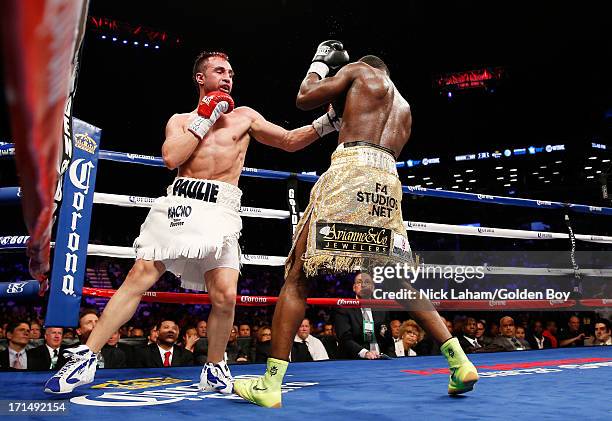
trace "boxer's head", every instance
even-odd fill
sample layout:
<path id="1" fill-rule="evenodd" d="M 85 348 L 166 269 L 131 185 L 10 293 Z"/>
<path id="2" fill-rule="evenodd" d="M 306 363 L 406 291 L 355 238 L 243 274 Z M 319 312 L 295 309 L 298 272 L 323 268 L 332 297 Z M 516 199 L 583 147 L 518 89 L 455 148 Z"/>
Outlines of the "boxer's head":
<path id="1" fill-rule="evenodd" d="M 363 62 L 373 67 L 383 71 L 388 75 L 390 75 L 390 72 L 387 66 L 384 62 L 383 60 L 376 56 L 372 55 L 367 55 L 359 59 L 360 62 Z"/>
<path id="2" fill-rule="evenodd" d="M 233 86 L 233 82 L 234 72 L 229 62 L 229 57 L 224 52 L 212 52 L 204 51 L 197 56 L 193 68 L 193 79 L 198 89 L 199 95 L 203 89 L 205 94 L 214 91 L 221 91 L 230 94 Z"/>

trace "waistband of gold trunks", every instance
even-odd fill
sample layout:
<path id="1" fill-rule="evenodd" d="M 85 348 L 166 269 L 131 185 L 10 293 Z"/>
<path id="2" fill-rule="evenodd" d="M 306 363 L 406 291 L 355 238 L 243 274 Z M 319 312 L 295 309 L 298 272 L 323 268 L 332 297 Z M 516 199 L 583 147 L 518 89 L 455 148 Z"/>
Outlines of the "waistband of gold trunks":
<path id="1" fill-rule="evenodd" d="M 396 161 L 392 151 L 387 148 L 365 141 L 348 142 L 340 143 L 331 157 L 331 165 L 340 165 L 346 163 L 355 164 L 356 162 L 363 165 L 380 169 L 395 175 L 397 175 L 397 170 Z"/>
<path id="2" fill-rule="evenodd" d="M 242 192 L 238 187 L 232 184 L 217 180 L 212 180 L 183 177 L 177 177 L 167 189 L 167 196 L 181 197 L 221 205 L 236 211 L 240 211 L 240 204 Z"/>

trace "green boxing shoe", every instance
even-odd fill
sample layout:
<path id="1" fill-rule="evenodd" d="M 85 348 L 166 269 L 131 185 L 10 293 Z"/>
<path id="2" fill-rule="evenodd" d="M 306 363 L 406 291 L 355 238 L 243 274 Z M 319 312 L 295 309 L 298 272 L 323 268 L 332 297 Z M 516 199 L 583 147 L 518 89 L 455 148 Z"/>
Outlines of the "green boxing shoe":
<path id="1" fill-rule="evenodd" d="M 449 362 L 449 369 L 451 373 L 449 380 L 448 390 L 448 394 L 453 395 L 459 395 L 473 390 L 475 383 L 479 380 L 479 376 L 475 367 L 469 360 L 461 347 L 457 338 L 451 338 L 444 343 L 441 347 L 442 352 Z"/>
<path id="2" fill-rule="evenodd" d="M 267 369 L 265 375 L 254 379 L 239 379 L 234 381 L 234 392 L 245 400 L 263 407 L 274 408 L 280 408 L 282 405 L 281 391 L 282 381 L 289 362 L 270 358 L 267 361 Z"/>

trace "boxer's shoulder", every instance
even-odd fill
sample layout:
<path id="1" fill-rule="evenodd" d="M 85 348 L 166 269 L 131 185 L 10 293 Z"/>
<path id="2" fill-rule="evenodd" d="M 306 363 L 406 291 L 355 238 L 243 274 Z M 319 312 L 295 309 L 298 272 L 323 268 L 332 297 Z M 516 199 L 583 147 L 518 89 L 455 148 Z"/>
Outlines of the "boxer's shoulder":
<path id="1" fill-rule="evenodd" d="M 197 114 L 194 112 L 189 112 L 185 113 L 177 113 L 172 115 L 169 119 L 167 123 L 167 126 L 174 127 L 181 127 L 185 126 L 186 127 L 189 120 L 195 116 Z"/>

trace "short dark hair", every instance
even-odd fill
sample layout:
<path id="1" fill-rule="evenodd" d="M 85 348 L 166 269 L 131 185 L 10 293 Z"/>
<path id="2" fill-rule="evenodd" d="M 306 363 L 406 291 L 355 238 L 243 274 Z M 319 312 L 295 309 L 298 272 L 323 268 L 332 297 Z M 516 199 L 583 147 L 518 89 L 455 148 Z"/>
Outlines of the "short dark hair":
<path id="1" fill-rule="evenodd" d="M 196 58 L 193 66 L 192 77 L 194 83 L 198 86 L 196 79 L 196 74 L 201 72 L 201 68 L 204 63 L 211 57 L 219 57 L 229 62 L 229 58 L 226 53 L 219 51 L 202 51 Z"/>
<path id="2" fill-rule="evenodd" d="M 8 323 L 8 324 L 5 331 L 6 333 L 10 333 L 13 334 L 15 330 L 19 325 L 23 324 L 27 324 L 29 328 L 30 324 L 27 321 L 23 320 L 18 320 Z"/>
<path id="3" fill-rule="evenodd" d="M 376 56 L 372 55 L 367 55 L 359 59 L 360 62 L 363 62 L 375 68 L 382 70 L 388 75 L 390 75 L 390 72 L 387 66 L 384 62 L 383 60 Z"/>
<path id="4" fill-rule="evenodd" d="M 171 318 L 163 318 L 155 325 L 156 330 L 160 330 L 163 323 L 163 322 L 168 321 L 172 322 L 173 323 L 180 327 L 175 319 Z"/>
<path id="5" fill-rule="evenodd" d="M 97 316 L 98 316 L 98 311 L 95 309 L 91 308 L 87 308 L 87 309 L 82 310 L 79 316 L 79 325 L 82 318 L 86 316 L 86 315 L 93 314 Z"/>
<path id="6" fill-rule="evenodd" d="M 611 325 L 609 320 L 602 318 L 595 321 L 594 326 L 597 324 L 604 324 L 606 331 L 610 331 L 611 329 Z"/>

